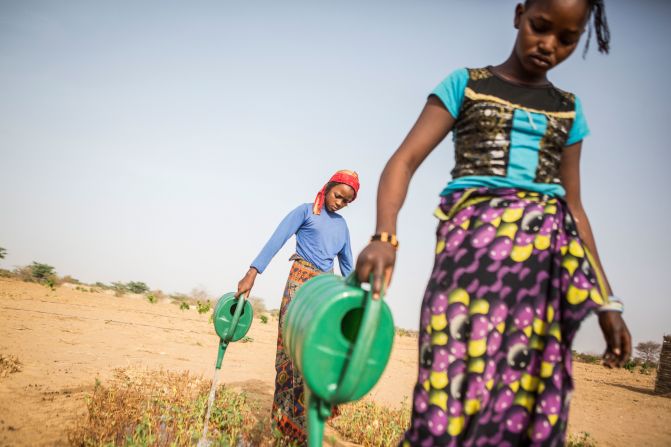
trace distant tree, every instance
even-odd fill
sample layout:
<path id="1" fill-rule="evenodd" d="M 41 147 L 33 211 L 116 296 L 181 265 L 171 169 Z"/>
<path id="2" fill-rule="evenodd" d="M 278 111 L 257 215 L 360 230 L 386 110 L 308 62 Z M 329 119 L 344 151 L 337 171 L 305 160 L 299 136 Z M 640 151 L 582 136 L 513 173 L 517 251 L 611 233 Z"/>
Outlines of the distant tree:
<path id="1" fill-rule="evenodd" d="M 155 289 L 157 290 L 152 290 L 150 293 L 156 297 L 157 301 L 159 301 L 163 300 L 167 298 L 166 294 L 161 290 L 159 289 Z"/>
<path id="2" fill-rule="evenodd" d="M 121 282 L 111 282 L 111 287 L 114 292 L 115 296 L 121 296 L 125 294 L 128 290 L 127 286 Z"/>
<path id="3" fill-rule="evenodd" d="M 18 266 L 20 267 L 16 267 L 13 271 L 13 275 L 14 277 L 26 282 L 33 282 L 35 281 L 32 275 L 32 273 L 31 266 Z"/>
<path id="4" fill-rule="evenodd" d="M 653 341 L 647 341 L 645 342 L 641 342 L 636 345 L 635 349 L 639 354 L 642 360 L 647 364 L 657 365 L 661 349 L 661 344 Z"/>
<path id="5" fill-rule="evenodd" d="M 1 247 L 0 248 L 0 259 L 4 259 L 6 255 L 7 252 L 5 248 Z"/>
<path id="6" fill-rule="evenodd" d="M 78 279 L 74 278 L 70 275 L 66 275 L 61 278 L 60 282 L 63 283 L 77 284 L 81 284 L 81 283 Z"/>
<path id="7" fill-rule="evenodd" d="M 173 300 L 174 300 L 173 303 L 178 304 L 189 299 L 189 298 L 186 294 L 180 293 L 175 293 L 168 296 Z"/>
<path id="8" fill-rule="evenodd" d="M 56 275 L 54 267 L 47 264 L 33 262 L 30 267 L 31 276 L 36 280 L 40 282 L 44 281 L 53 280 Z"/>
<path id="9" fill-rule="evenodd" d="M 190 294 L 191 298 L 197 301 L 209 301 L 210 299 L 209 295 L 208 295 L 207 291 L 201 288 L 195 288 L 193 289 L 192 289 Z"/>
<path id="10" fill-rule="evenodd" d="M 126 288 L 132 293 L 135 293 L 140 294 L 148 292 L 150 290 L 148 286 L 143 282 L 131 281 L 126 284 Z"/>
<path id="11" fill-rule="evenodd" d="M 260 315 L 268 312 L 265 303 L 263 299 L 258 297 L 251 297 L 249 300 L 250 304 L 251 303 L 253 311 L 256 315 Z"/>

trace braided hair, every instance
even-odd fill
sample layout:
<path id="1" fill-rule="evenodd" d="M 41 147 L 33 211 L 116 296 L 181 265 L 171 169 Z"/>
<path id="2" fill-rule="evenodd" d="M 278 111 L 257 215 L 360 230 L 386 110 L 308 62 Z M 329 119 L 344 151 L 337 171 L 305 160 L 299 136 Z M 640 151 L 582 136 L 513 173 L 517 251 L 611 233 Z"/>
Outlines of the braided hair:
<path id="1" fill-rule="evenodd" d="M 593 16 L 594 29 L 596 30 L 596 38 L 598 45 L 598 51 L 605 54 L 609 54 L 610 44 L 610 32 L 605 12 L 604 0 L 589 0 L 590 15 Z M 588 20 L 588 35 L 583 53 L 583 57 L 585 57 L 587 53 L 592 34 L 592 21 Z"/>
<path id="2" fill-rule="evenodd" d="M 587 0 L 589 9 L 588 26 L 588 34 L 583 53 L 583 57 L 585 57 L 588 51 L 592 35 L 592 29 L 595 29 L 598 51 L 605 54 L 609 54 L 610 44 L 610 32 L 606 16 L 605 9 L 604 0 Z M 525 7 L 527 6 L 535 0 L 525 0 Z"/>

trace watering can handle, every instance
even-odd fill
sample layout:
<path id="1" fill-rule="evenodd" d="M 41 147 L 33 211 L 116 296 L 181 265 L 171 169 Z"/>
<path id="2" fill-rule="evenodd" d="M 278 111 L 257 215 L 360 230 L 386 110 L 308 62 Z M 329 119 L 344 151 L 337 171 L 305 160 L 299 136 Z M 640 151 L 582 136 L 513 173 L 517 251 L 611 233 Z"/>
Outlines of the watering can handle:
<path id="1" fill-rule="evenodd" d="M 352 394 L 357 386 L 362 376 L 373 345 L 374 337 L 379 325 L 380 313 L 382 306 L 381 300 L 372 300 L 372 294 L 369 290 L 365 295 L 364 311 L 356 340 L 353 346 L 349 361 L 346 366 L 335 395 L 335 399 L 342 401 L 349 400 L 348 396 Z M 360 284 L 357 279 L 355 271 L 346 278 L 346 284 L 354 286 L 359 286 Z"/>
<path id="2" fill-rule="evenodd" d="M 245 298 L 246 300 L 245 294 L 241 294 L 236 305 L 235 311 L 233 315 L 229 329 L 227 333 L 222 340 L 226 343 L 229 343 L 232 339 L 238 324 L 241 315 L 245 305 Z"/>

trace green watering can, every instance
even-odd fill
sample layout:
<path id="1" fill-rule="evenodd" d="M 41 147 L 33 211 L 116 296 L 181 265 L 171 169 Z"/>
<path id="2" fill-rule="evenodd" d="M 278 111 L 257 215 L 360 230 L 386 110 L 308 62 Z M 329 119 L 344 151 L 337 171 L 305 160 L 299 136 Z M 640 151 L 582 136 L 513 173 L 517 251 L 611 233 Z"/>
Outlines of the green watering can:
<path id="1" fill-rule="evenodd" d="M 353 273 L 346 279 L 336 275 L 324 274 L 311 279 L 301 287 L 287 309 L 282 333 L 285 347 L 295 366 L 303 375 L 307 402 L 308 436 L 308 446 L 314 447 L 322 445 L 324 423 L 331 414 L 332 406 L 360 399 L 376 384 L 383 372 L 390 356 L 394 335 L 394 328 L 392 314 L 384 300 L 372 300 L 371 293 L 362 289 Z"/>
<path id="2" fill-rule="evenodd" d="M 216 362 L 216 369 L 220 369 L 224 354 L 229 343 L 233 341 L 237 341 L 244 337 L 250 329 L 253 319 L 253 310 L 251 304 L 247 301 L 243 294 L 239 299 L 235 297 L 235 293 L 231 292 L 224 295 L 219 299 L 215 307 L 213 316 L 214 328 L 220 339 L 217 361 Z"/>
<path id="3" fill-rule="evenodd" d="M 228 293 L 219 298 L 214 310 L 213 317 L 214 329 L 220 339 L 214 377 L 213 378 L 208 400 L 207 409 L 203 426 L 203 431 L 200 439 L 197 444 L 197 447 L 207 447 L 211 443 L 207 440 L 208 426 L 210 417 L 210 413 L 214 402 L 218 376 L 226 349 L 230 342 L 239 340 L 245 336 L 251 326 L 253 318 L 253 310 L 251 305 L 242 295 L 239 299 L 235 297 L 235 293 Z"/>

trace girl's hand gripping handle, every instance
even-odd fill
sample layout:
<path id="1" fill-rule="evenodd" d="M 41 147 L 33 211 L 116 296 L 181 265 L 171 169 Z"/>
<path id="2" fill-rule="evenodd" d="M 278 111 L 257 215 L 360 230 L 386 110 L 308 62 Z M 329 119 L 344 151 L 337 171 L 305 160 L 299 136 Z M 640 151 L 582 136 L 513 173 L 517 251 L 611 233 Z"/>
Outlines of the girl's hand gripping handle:
<path id="1" fill-rule="evenodd" d="M 612 311 L 599 312 L 599 323 L 605 339 L 607 347 L 603 357 L 603 365 L 609 368 L 624 366 L 631 354 L 631 335 L 624 321 L 620 312 Z"/>
<path id="2" fill-rule="evenodd" d="M 362 283 L 370 281 L 370 277 L 372 276 L 371 290 L 373 299 L 380 299 L 383 290 L 386 291 L 391 280 L 396 258 L 396 250 L 388 243 L 380 241 L 371 241 L 358 256 L 356 264 L 356 277 Z"/>
<path id="3" fill-rule="evenodd" d="M 238 285 L 238 289 L 235 295 L 239 299 L 243 293 L 246 298 L 250 296 L 249 295 L 254 284 L 255 279 L 258 272 L 254 267 L 250 267 L 244 277 L 239 281 Z"/>

